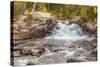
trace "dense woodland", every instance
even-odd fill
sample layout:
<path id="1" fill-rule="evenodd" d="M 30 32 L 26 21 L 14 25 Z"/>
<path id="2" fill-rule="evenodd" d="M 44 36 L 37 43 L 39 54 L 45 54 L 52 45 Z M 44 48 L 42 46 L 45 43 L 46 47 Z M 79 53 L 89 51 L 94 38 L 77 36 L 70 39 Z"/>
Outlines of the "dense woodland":
<path id="1" fill-rule="evenodd" d="M 47 3 L 40 3 L 34 2 L 36 3 L 32 2 L 13 2 L 15 3 L 11 5 L 14 5 L 14 17 L 16 17 L 20 15 L 25 13 L 26 12 L 31 13 L 29 12 L 36 11 L 45 12 L 50 13 L 55 17 L 58 19 L 63 20 L 71 19 L 76 16 L 79 16 L 83 18 L 87 21 L 92 21 L 92 22 L 96 20 L 97 14 L 97 7 L 95 6 L 91 6 L 81 5 L 77 5 L 65 4 L 61 4 Z"/>

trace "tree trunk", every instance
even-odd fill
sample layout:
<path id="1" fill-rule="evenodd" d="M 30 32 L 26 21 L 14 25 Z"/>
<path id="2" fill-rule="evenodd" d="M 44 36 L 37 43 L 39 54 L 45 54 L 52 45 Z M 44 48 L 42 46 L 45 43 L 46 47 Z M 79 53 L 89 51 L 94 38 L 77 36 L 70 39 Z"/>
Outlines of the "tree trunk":
<path id="1" fill-rule="evenodd" d="M 34 12 L 35 11 L 37 2 L 35 2 L 33 6 L 32 12 Z"/>

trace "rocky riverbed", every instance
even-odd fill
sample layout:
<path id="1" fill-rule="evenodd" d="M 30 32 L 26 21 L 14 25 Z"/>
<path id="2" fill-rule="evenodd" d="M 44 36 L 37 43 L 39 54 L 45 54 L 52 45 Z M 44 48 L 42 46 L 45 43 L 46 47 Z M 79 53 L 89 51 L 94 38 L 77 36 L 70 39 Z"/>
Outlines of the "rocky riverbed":
<path id="1" fill-rule="evenodd" d="M 55 40 L 46 39 L 42 38 L 44 39 L 30 40 L 21 40 L 23 41 L 19 40 L 15 41 L 14 44 L 16 44 L 13 49 L 13 53 L 12 55 L 13 59 L 12 63 L 14 63 L 14 65 L 31 65 L 46 64 L 64 63 L 79 62 L 85 62 L 96 61 L 97 59 L 97 44 L 96 40 L 88 41 L 84 41 L 86 40 L 82 41 L 81 40 L 74 42 L 73 40 L 73 42 L 66 40 L 57 40 L 53 39 Z"/>

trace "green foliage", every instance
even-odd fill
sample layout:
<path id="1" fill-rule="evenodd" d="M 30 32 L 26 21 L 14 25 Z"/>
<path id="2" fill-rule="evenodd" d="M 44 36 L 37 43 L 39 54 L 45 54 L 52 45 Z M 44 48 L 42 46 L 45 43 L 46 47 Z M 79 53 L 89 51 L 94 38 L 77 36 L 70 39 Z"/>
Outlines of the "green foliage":
<path id="1" fill-rule="evenodd" d="M 47 3 L 36 3 L 35 7 L 35 11 L 45 12 L 49 12 L 50 13 L 58 19 L 64 20 L 73 18 L 75 16 L 79 16 L 84 18 L 88 21 L 91 21 L 95 19 L 96 17 L 97 19 L 97 7 L 95 6 L 91 6 L 79 5 L 61 4 Z M 22 14 L 26 11 L 24 10 L 29 10 L 31 12 L 33 8 L 35 3 L 33 2 L 14 2 L 14 16 L 17 16 Z"/>
<path id="2" fill-rule="evenodd" d="M 26 6 L 29 11 L 33 11 L 32 10 L 34 3 L 35 2 L 28 2 L 27 1 Z"/>
<path id="3" fill-rule="evenodd" d="M 37 3 L 37 9 L 35 10 L 42 12 L 48 12 L 47 4 L 45 3 Z"/>
<path id="4" fill-rule="evenodd" d="M 14 9 L 13 12 L 14 10 L 14 16 L 19 16 L 19 15 L 24 13 L 24 11 L 26 8 L 26 2 L 21 2 L 18 1 L 14 2 L 14 7 L 13 5 Z"/>

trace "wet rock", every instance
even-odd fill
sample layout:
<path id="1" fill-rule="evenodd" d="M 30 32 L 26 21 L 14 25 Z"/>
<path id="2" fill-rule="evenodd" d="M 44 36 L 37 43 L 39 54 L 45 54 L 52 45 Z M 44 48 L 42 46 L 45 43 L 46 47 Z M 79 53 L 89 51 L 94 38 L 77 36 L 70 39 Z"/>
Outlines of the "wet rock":
<path id="1" fill-rule="evenodd" d="M 95 57 L 97 56 L 97 49 L 93 49 L 93 50 L 88 51 L 86 55 L 86 56 L 90 57 L 88 56 Z"/>
<path id="2" fill-rule="evenodd" d="M 66 58 L 64 57 L 66 54 L 66 52 L 54 52 L 56 53 L 51 52 L 49 53 L 43 54 L 42 56 L 38 58 L 38 64 L 48 64 L 61 63 L 66 63 Z"/>
<path id="3" fill-rule="evenodd" d="M 91 46 L 92 42 L 90 41 L 79 41 L 77 42 L 76 42 L 75 46 L 78 48 L 82 48 L 88 51 L 94 48 Z"/>
<path id="4" fill-rule="evenodd" d="M 39 62 L 36 61 L 36 57 L 35 56 L 33 57 L 29 56 L 25 56 L 23 57 L 14 57 L 14 61 L 12 62 L 14 62 L 14 66 L 21 66 L 29 64 L 37 64 Z"/>
<path id="5" fill-rule="evenodd" d="M 74 50 L 74 52 L 72 56 L 74 57 L 78 57 L 82 55 L 80 54 L 82 54 L 86 51 L 82 50 L 81 50 L 77 49 L 79 50 Z"/>
<path id="6" fill-rule="evenodd" d="M 71 51 L 73 51 L 77 48 L 73 45 L 69 45 L 71 46 L 67 46 L 66 50 Z"/>
<path id="7" fill-rule="evenodd" d="M 55 52 L 64 51 L 66 50 L 66 46 L 64 44 L 63 46 L 57 45 L 52 45 L 48 46 L 48 47 L 51 52 Z"/>
<path id="8" fill-rule="evenodd" d="M 38 48 L 36 49 L 37 48 L 31 50 L 31 55 L 33 56 L 37 56 L 38 57 L 44 53 L 45 52 L 44 48 Z"/>
<path id="9" fill-rule="evenodd" d="M 85 62 L 83 60 L 75 58 L 69 58 L 69 60 L 68 58 L 66 62 L 68 63 L 79 62 Z"/>
<path id="10" fill-rule="evenodd" d="M 34 47 L 26 46 L 25 48 L 25 46 L 21 48 L 21 55 L 26 55 L 37 56 L 38 57 L 45 52 L 44 48 L 40 46 L 32 46 Z"/>
<path id="11" fill-rule="evenodd" d="M 92 34 L 97 34 L 97 25 L 96 24 L 87 22 L 88 23 L 84 23 L 82 26 L 84 30 Z"/>
<path id="12" fill-rule="evenodd" d="M 21 55 L 30 55 L 31 53 L 31 48 L 29 47 L 25 47 L 21 48 L 21 53 L 20 51 Z"/>
<path id="13" fill-rule="evenodd" d="M 37 65 L 31 62 L 29 62 L 25 65 Z"/>
<path id="14" fill-rule="evenodd" d="M 97 50 L 96 49 L 92 49 L 92 50 L 85 52 L 80 56 L 84 58 L 82 59 L 85 59 L 87 61 L 96 61 L 97 59 Z"/>
<path id="15" fill-rule="evenodd" d="M 13 57 L 20 57 L 21 55 L 20 56 L 20 51 L 18 50 L 19 51 L 14 51 L 13 53 Z"/>
<path id="16" fill-rule="evenodd" d="M 96 40 L 92 40 L 93 43 L 91 45 L 93 48 L 97 48 L 97 41 Z"/>

